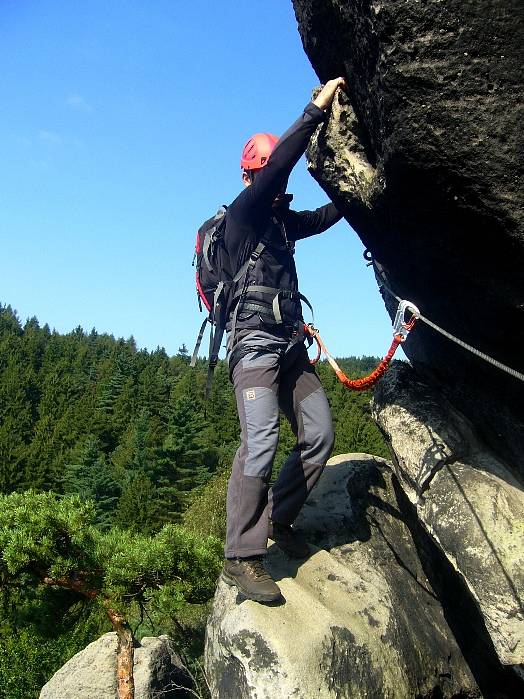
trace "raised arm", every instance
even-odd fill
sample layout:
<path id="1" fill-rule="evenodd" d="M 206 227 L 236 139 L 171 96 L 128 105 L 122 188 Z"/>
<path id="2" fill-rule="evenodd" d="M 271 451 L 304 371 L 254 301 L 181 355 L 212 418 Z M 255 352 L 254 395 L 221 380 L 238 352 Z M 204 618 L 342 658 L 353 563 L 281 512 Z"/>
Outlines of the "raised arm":
<path id="1" fill-rule="evenodd" d="M 232 206 L 235 217 L 250 216 L 252 208 L 269 207 L 286 182 L 293 168 L 305 151 L 310 138 L 317 126 L 324 119 L 324 111 L 313 103 L 309 103 L 305 108 L 302 114 L 280 138 L 269 158 L 266 166 L 256 173 L 254 180 L 237 198 Z"/>
<path id="2" fill-rule="evenodd" d="M 290 237 L 294 240 L 300 240 L 325 231 L 335 224 L 342 218 L 342 214 L 338 211 L 333 203 L 329 203 L 312 211 L 290 212 L 289 216 L 293 216 L 293 226 L 290 227 Z"/>
<path id="3" fill-rule="evenodd" d="M 342 77 L 328 81 L 314 100 L 306 106 L 302 114 L 280 138 L 269 158 L 266 166 L 257 173 L 252 184 L 244 190 L 234 202 L 235 209 L 247 209 L 260 206 L 270 206 L 282 187 L 286 183 L 291 171 L 305 151 L 310 138 L 318 124 L 324 119 L 325 109 L 330 106 L 337 88 L 346 84 Z"/>
<path id="4" fill-rule="evenodd" d="M 337 88 L 346 84 L 341 77 L 327 82 L 315 99 L 308 104 L 301 115 L 279 139 L 265 166 L 258 170 L 251 182 L 232 203 L 228 209 L 228 218 L 235 221 L 235 226 L 228 226 L 226 230 L 226 243 L 232 258 L 241 262 L 240 250 L 248 243 L 245 237 L 255 235 L 250 225 L 256 216 L 257 210 L 271 207 L 276 197 L 286 184 L 291 171 L 305 151 L 311 135 L 324 118 L 324 111 L 331 103 Z M 256 245 L 257 239 L 249 242 Z"/>

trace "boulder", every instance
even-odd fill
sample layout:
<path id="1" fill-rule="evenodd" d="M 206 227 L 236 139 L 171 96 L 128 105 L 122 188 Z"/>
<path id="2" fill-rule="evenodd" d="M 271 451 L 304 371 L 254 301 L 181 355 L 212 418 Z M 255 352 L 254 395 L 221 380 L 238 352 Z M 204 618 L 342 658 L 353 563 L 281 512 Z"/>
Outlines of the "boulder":
<path id="1" fill-rule="evenodd" d="M 297 699 L 403 697 L 481 697 L 479 687 L 449 626 L 435 592 L 421 564 L 407 519 L 409 510 L 399 501 L 394 475 L 385 461 L 366 455 L 351 455 L 331 460 L 320 481 L 307 502 L 296 524 L 314 544 L 312 554 L 306 561 L 291 561 L 274 545 L 270 547 L 266 564 L 281 587 L 285 604 L 262 605 L 242 598 L 235 589 L 219 582 L 207 628 L 205 656 L 206 670 L 214 699 L 273 699 L 281 696 Z"/>
<path id="2" fill-rule="evenodd" d="M 145 637 L 141 639 L 139 647 L 135 649 L 134 665 L 135 699 L 190 699 L 191 693 L 183 689 L 193 687 L 187 671 L 170 638 L 166 634 L 158 637 Z"/>
<path id="3" fill-rule="evenodd" d="M 373 416 L 388 440 L 393 453 L 396 475 L 415 507 L 419 520 L 465 583 L 476 603 L 498 656 L 503 664 L 517 666 L 524 663 L 524 610 L 521 602 L 524 597 L 524 493 L 511 471 L 475 436 L 470 422 L 449 404 L 443 395 L 422 382 L 410 366 L 399 362 L 394 365 L 376 388 L 373 400 Z"/>
<path id="4" fill-rule="evenodd" d="M 117 638 L 116 633 L 106 633 L 102 637 L 91 643 L 83 650 L 76 654 L 60 668 L 44 686 L 40 694 L 40 699 L 96 699 L 114 699 L 117 695 L 116 666 Z"/>
<path id="5" fill-rule="evenodd" d="M 386 285 L 398 296 L 415 302 L 426 317 L 463 341 L 524 374 L 524 286 L 524 189 L 521 184 L 523 97 L 522 65 L 524 40 L 522 5 L 516 0 L 446 0 L 397 0 L 392 2 L 336 0 L 292 0 L 304 48 L 321 81 L 340 75 L 347 77 L 348 95 L 337 95 L 328 122 L 319 129 L 308 153 L 310 171 L 338 206 L 379 265 Z M 524 432 L 524 383 L 460 347 L 420 321 L 403 347 L 413 366 L 451 399 L 514 472 L 523 474 Z M 395 312 L 396 302 L 386 290 L 383 297 L 390 315 Z"/>
<path id="6" fill-rule="evenodd" d="M 113 632 L 105 634 L 75 655 L 57 671 L 41 690 L 40 699 L 117 699 L 116 667 L 117 635 Z M 134 663 L 135 699 L 164 699 L 188 697 L 189 693 L 175 688 L 190 686 L 186 670 L 169 637 L 164 635 L 157 637 L 145 637 L 135 650 Z"/>

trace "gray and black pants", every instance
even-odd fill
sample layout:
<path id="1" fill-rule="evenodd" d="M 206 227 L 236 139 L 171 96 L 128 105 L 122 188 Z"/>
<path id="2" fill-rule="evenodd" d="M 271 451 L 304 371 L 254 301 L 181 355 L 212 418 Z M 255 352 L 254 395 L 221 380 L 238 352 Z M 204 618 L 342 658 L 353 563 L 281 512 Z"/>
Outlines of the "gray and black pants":
<path id="1" fill-rule="evenodd" d="M 330 408 L 319 379 L 309 359 L 303 342 L 284 338 L 256 328 L 252 331 L 242 330 L 235 346 L 241 345 L 243 357 L 234 366 L 232 377 L 241 427 L 241 444 L 234 459 L 227 495 L 227 528 L 225 554 L 226 558 L 245 557 L 267 553 L 268 519 L 288 525 L 294 521 L 311 490 L 318 480 L 333 447 L 333 432 Z M 269 488 L 274 456 L 277 448 L 279 427 L 279 406 L 289 420 L 297 442 L 273 487 Z"/>

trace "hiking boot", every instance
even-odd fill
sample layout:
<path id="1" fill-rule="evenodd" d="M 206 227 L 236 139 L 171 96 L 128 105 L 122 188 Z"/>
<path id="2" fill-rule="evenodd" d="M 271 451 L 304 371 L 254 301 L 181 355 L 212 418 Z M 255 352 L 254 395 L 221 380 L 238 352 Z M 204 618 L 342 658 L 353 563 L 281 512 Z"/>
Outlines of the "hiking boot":
<path id="1" fill-rule="evenodd" d="M 291 558 L 306 558 L 310 553 L 310 549 L 304 538 L 293 529 L 291 525 L 286 525 L 269 520 L 268 536 L 276 543 L 279 548 Z"/>
<path id="2" fill-rule="evenodd" d="M 264 568 L 261 558 L 251 558 L 247 559 L 226 559 L 222 574 L 223 580 L 229 585 L 236 586 L 247 598 L 260 602 L 273 602 L 281 599 L 281 593 L 279 588 Z"/>

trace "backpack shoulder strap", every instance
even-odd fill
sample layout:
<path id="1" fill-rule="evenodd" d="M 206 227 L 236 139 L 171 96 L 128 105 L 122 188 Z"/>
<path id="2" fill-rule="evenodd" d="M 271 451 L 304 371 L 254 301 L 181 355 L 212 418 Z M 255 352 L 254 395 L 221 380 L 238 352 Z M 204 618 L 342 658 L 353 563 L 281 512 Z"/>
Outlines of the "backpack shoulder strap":
<path id="1" fill-rule="evenodd" d="M 195 368 L 198 354 L 203 337 L 205 330 L 206 325 L 209 320 L 209 317 L 206 317 L 203 322 L 200 328 L 199 332 L 195 346 L 190 363 L 191 368 Z"/>
<path id="2" fill-rule="evenodd" d="M 266 246 L 266 242 L 261 240 L 249 258 L 238 271 L 233 280 L 233 284 L 238 283 L 243 277 L 244 279 L 241 290 L 235 294 L 233 298 L 240 297 L 237 302 L 233 312 L 231 330 L 231 337 L 235 338 L 236 329 L 237 315 L 247 288 L 247 272 L 254 266 L 264 250 Z"/>
<path id="3" fill-rule="evenodd" d="M 258 259 L 261 255 L 266 246 L 265 241 L 261 240 L 247 261 L 243 264 L 234 277 L 232 281 L 236 283 L 242 279 L 249 269 L 253 267 Z"/>
<path id="4" fill-rule="evenodd" d="M 210 316 L 211 327 L 210 336 L 208 367 L 206 383 L 205 398 L 207 403 L 211 388 L 214 372 L 218 362 L 219 354 L 224 331 L 223 323 L 219 323 L 217 319 L 220 312 L 220 304 L 225 302 L 223 298 L 224 283 L 222 280 L 217 286 L 214 295 L 214 301 L 212 310 Z"/>

